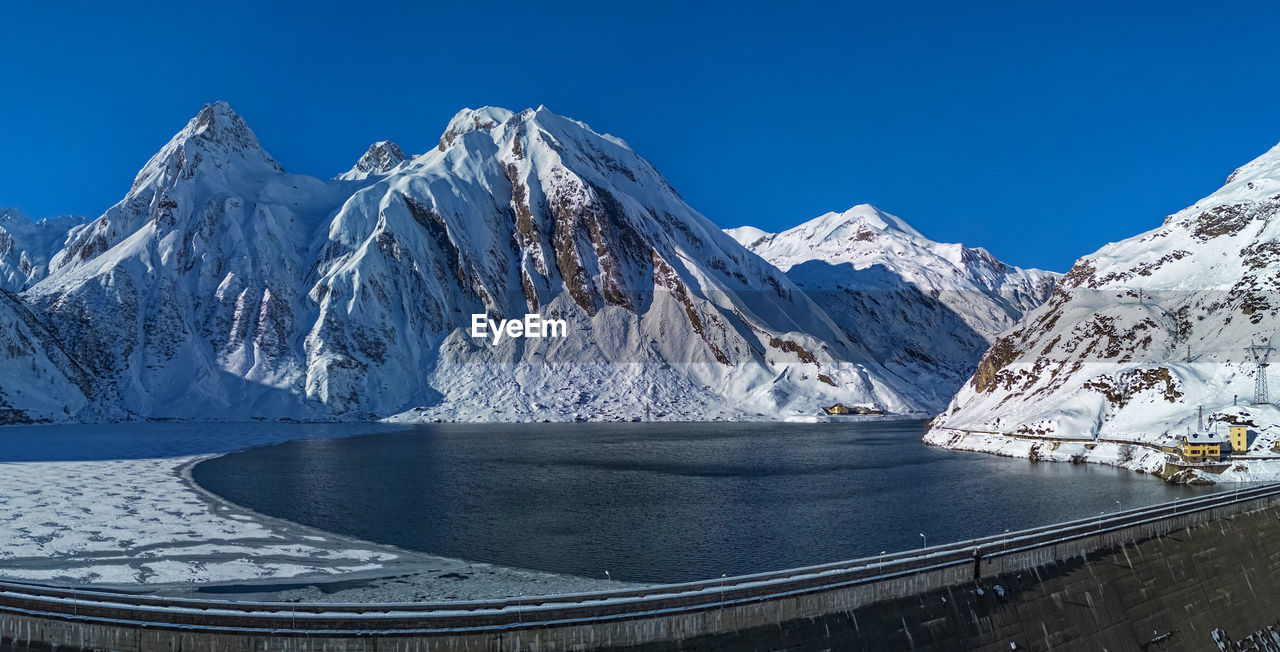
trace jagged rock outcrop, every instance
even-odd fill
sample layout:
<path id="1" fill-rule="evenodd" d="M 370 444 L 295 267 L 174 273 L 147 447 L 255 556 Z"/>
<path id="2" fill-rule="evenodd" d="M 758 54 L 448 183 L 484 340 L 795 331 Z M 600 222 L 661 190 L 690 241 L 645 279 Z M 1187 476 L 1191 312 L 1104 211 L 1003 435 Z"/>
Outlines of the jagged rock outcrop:
<path id="1" fill-rule="evenodd" d="M 380 141 L 371 145 L 364 155 L 360 158 L 352 169 L 336 177 L 340 180 L 351 181 L 361 181 L 373 176 L 388 174 L 398 166 L 409 159 L 395 142 L 387 141 Z"/>

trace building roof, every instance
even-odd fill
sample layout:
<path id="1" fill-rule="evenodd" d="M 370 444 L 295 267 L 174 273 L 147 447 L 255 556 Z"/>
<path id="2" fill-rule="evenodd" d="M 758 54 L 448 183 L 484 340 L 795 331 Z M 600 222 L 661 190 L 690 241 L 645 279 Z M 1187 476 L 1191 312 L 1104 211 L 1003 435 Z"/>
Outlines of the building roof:
<path id="1" fill-rule="evenodd" d="M 1225 443 L 1225 439 L 1220 435 L 1211 431 L 1210 432 L 1192 433 L 1188 435 L 1182 435 L 1179 440 L 1191 444 L 1221 444 Z"/>

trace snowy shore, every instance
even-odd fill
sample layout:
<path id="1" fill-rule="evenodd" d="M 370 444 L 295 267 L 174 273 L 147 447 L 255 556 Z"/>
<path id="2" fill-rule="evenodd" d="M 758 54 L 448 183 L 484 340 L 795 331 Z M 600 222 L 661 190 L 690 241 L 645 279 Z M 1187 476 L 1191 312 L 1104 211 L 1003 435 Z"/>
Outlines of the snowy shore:
<path id="1" fill-rule="evenodd" d="M 1185 463 L 1175 455 L 1162 450 L 1148 438 L 1136 437 L 1127 440 L 1113 436 L 1094 439 L 962 429 L 935 425 L 924 436 L 925 444 L 956 450 L 1025 458 L 1035 461 L 1102 464 L 1154 475 L 1171 482 L 1203 484 L 1269 482 L 1280 480 L 1280 456 L 1266 460 L 1263 455 L 1227 457 L 1216 463 L 1206 463 L 1198 466 Z M 1269 450 L 1274 434 L 1269 433 L 1255 442 L 1255 450 Z"/>
<path id="2" fill-rule="evenodd" d="M 372 599 L 393 601 L 471 599 L 579 591 L 621 584 L 447 559 L 340 536 L 258 514 L 206 493 L 191 481 L 188 468 L 201 460 L 235 450 L 294 439 L 342 437 L 400 429 L 384 424 L 120 424 L 108 425 L 5 427 L 0 463 L 0 579 L 82 585 L 180 595 L 217 593 L 215 597 L 336 601 Z"/>

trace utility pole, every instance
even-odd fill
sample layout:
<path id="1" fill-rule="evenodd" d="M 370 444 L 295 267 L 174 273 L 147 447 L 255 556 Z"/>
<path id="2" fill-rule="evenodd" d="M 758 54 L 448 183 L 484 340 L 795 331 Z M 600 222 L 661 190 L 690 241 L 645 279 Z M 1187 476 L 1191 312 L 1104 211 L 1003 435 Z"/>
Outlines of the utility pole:
<path id="1" fill-rule="evenodd" d="M 1198 417 L 1197 432 L 1204 432 L 1204 426 L 1203 407 L 1202 405 L 1198 407 Z"/>

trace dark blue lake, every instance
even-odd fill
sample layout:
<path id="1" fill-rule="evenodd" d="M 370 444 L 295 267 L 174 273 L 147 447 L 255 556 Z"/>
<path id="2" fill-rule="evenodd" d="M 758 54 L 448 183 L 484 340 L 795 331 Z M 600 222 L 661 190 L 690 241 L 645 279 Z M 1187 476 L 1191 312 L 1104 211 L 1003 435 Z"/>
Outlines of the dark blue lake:
<path id="1" fill-rule="evenodd" d="M 939 449 L 922 444 L 923 422 L 822 424 L 508 424 L 419 426 L 406 431 L 335 439 L 294 441 L 234 453 L 196 465 L 193 476 L 200 485 L 230 500 L 263 513 L 331 531 L 449 557 L 579 575 L 635 581 L 671 582 L 781 569 L 917 547 L 954 541 L 1197 495 L 1213 489 L 1171 485 L 1150 476 L 1103 466 L 1048 463 Z"/>

